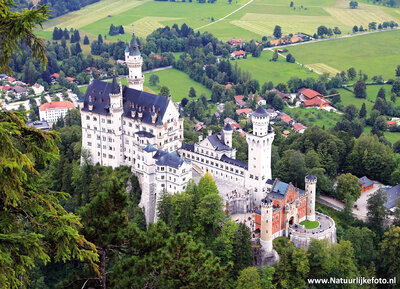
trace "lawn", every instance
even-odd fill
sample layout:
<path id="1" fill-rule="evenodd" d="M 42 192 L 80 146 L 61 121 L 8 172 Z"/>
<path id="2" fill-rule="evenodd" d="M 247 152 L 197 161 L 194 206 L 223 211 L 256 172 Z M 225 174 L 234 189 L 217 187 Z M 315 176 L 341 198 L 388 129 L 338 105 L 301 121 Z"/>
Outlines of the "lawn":
<path id="1" fill-rule="evenodd" d="M 156 93 L 158 93 L 161 86 L 167 86 L 170 90 L 173 101 L 176 102 L 181 101 L 183 97 L 188 97 L 188 93 L 191 86 L 195 89 L 197 97 L 204 93 L 209 100 L 211 97 L 211 91 L 201 84 L 193 80 L 185 73 L 176 69 L 167 69 L 165 70 L 148 73 L 145 74 L 145 86 L 151 89 Z M 151 86 L 149 82 L 150 76 L 154 74 L 158 75 L 160 82 L 157 86 Z"/>
<path id="2" fill-rule="evenodd" d="M 319 110 L 316 108 L 301 108 L 299 107 L 295 108 L 291 108 L 285 107 L 284 112 L 288 114 L 295 120 L 309 127 L 310 126 L 315 125 L 321 127 L 325 127 L 327 130 L 335 126 L 337 122 L 341 120 L 341 116 L 338 114 L 333 112 L 329 112 L 325 110 Z"/>
<path id="3" fill-rule="evenodd" d="M 339 103 L 344 105 L 342 106 L 346 106 L 352 104 L 353 104 L 358 108 L 360 109 L 363 103 L 365 103 L 367 111 L 367 117 L 368 117 L 374 105 L 378 92 L 382 86 L 385 90 L 386 94 L 386 99 L 390 101 L 391 89 L 391 85 L 368 85 L 367 88 L 367 97 L 366 99 L 358 98 L 355 97 L 354 94 L 344 89 L 338 89 L 339 92 L 341 97 L 341 102 Z M 352 90 L 352 88 L 349 89 Z"/>
<path id="4" fill-rule="evenodd" d="M 174 102 L 180 102 L 184 97 L 188 97 L 188 93 L 191 86 L 196 90 L 197 97 L 204 93 L 209 100 L 211 96 L 211 91 L 201 84 L 194 81 L 185 73 L 175 69 L 167 69 L 161 71 L 146 73 L 145 76 L 144 91 L 155 94 L 159 93 L 160 88 L 165 85 L 170 89 L 171 97 Z M 149 82 L 150 75 L 155 74 L 159 76 L 160 83 L 155 86 L 151 86 Z M 87 86 L 83 86 L 78 88 L 84 93 L 86 92 Z M 121 79 L 123 85 L 128 85 L 126 78 Z"/>
<path id="5" fill-rule="evenodd" d="M 286 62 L 285 57 L 279 57 L 277 62 L 271 62 L 270 60 L 272 57 L 273 52 L 269 50 L 264 50 L 259 58 L 255 58 L 250 55 L 245 59 L 241 59 L 234 61 L 232 61 L 232 65 L 238 64 L 242 71 L 249 71 L 253 78 L 259 81 L 261 86 L 264 82 L 272 81 L 275 85 L 282 82 L 287 82 L 291 77 L 296 76 L 300 78 L 305 79 L 311 77 L 318 77 L 318 75 L 296 64 Z"/>
<path id="6" fill-rule="evenodd" d="M 385 131 L 384 134 L 385 138 L 390 142 L 393 144 L 398 141 L 400 141 L 400 132 L 395 132 Z M 372 126 L 367 126 L 364 128 L 363 135 L 371 135 Z"/>
<path id="7" fill-rule="evenodd" d="M 319 222 L 317 221 L 312 221 L 306 220 L 302 222 L 301 221 L 300 225 L 304 225 L 306 229 L 314 229 L 318 227 L 319 226 Z"/>
<path id="8" fill-rule="evenodd" d="M 324 64 L 338 71 L 346 70 L 353 66 L 357 71 L 361 70 L 371 78 L 376 75 L 382 75 L 385 80 L 395 77 L 395 69 L 400 63 L 400 54 L 398 53 L 400 45 L 400 30 L 395 30 L 354 37 L 295 46 L 288 48 L 289 52 L 293 54 L 297 61 L 306 65 Z M 323 70 L 318 72 L 330 72 L 322 69 Z"/>

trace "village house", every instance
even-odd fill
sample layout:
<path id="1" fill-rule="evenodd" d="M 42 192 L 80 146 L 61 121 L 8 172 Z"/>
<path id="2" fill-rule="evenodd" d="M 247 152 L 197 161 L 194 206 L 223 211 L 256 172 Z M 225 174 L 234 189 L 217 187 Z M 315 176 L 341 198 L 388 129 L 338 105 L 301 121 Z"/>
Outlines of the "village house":
<path id="1" fill-rule="evenodd" d="M 244 108 L 242 109 L 237 109 L 236 112 L 238 115 L 241 115 L 245 117 L 245 118 L 249 118 L 251 115 L 253 111 L 251 108 Z"/>
<path id="2" fill-rule="evenodd" d="M 361 189 L 361 193 L 365 192 L 373 188 L 374 182 L 367 177 L 366 176 L 362 176 L 364 177 L 358 179 L 360 184 Z"/>
<path id="3" fill-rule="evenodd" d="M 206 124 L 205 126 L 203 122 L 199 122 L 194 126 L 194 130 L 197 132 L 201 131 L 202 129 L 206 128 Z"/>
<path id="4" fill-rule="evenodd" d="M 400 195 L 400 184 L 397 185 L 392 187 L 383 188 L 382 191 L 386 193 L 387 199 L 387 200 L 384 205 L 386 208 L 391 214 L 394 213 L 397 207 L 397 200 L 399 199 Z"/>
<path id="5" fill-rule="evenodd" d="M 269 91 L 277 94 L 277 95 L 281 97 L 282 100 L 286 102 L 290 100 L 290 95 L 288 94 L 286 94 L 280 91 L 275 88 L 274 88 Z"/>
<path id="6" fill-rule="evenodd" d="M 266 100 L 260 96 L 258 94 L 257 96 L 257 103 L 259 106 L 263 106 L 266 105 Z M 256 95 L 252 95 L 247 98 L 252 99 L 254 97 L 256 97 Z"/>
<path id="7" fill-rule="evenodd" d="M 42 130 L 46 131 L 50 130 L 50 126 L 48 122 L 45 120 L 41 121 L 28 121 L 27 124 L 30 127 L 34 127 L 40 130 Z"/>
<path id="8" fill-rule="evenodd" d="M 294 122 L 294 121 L 290 116 L 285 114 L 282 114 L 279 116 L 280 120 L 281 120 L 288 125 L 292 125 Z"/>
<path id="9" fill-rule="evenodd" d="M 15 85 L 12 89 L 14 92 L 16 96 L 16 98 L 20 98 L 22 94 L 27 94 L 27 89 L 26 87 L 22 87 L 18 85 Z"/>
<path id="10" fill-rule="evenodd" d="M 231 83 L 227 83 L 229 84 L 225 85 L 225 89 L 227 90 L 233 86 Z"/>
<path id="11" fill-rule="evenodd" d="M 278 114 L 277 111 L 273 110 L 275 109 L 269 108 L 267 109 L 266 110 L 269 115 L 270 115 L 270 119 L 274 119 L 276 118 Z"/>
<path id="12" fill-rule="evenodd" d="M 64 118 L 64 117 L 68 110 L 75 108 L 75 106 L 72 102 L 68 101 L 56 101 L 52 102 L 46 103 L 40 106 L 39 111 L 40 120 L 45 120 L 50 123 L 54 123 L 55 122 L 60 118 Z"/>
<path id="13" fill-rule="evenodd" d="M 243 45 L 243 41 L 240 39 L 231 39 L 226 42 L 232 46 L 236 46 L 234 47 L 239 46 L 241 49 Z"/>
<path id="14" fill-rule="evenodd" d="M 71 83 L 77 83 L 76 79 L 72 77 L 66 77 L 66 80 L 70 82 Z"/>
<path id="15" fill-rule="evenodd" d="M 246 52 L 242 50 L 238 50 L 240 51 L 235 51 L 231 53 L 231 57 L 234 58 L 238 59 L 243 58 L 246 54 Z"/>
<path id="16" fill-rule="evenodd" d="M 44 90 L 44 87 L 41 85 L 37 83 L 35 83 L 32 87 L 33 90 L 36 95 L 37 95 L 41 94 Z"/>
<path id="17" fill-rule="evenodd" d="M 286 130 L 285 130 L 281 133 L 286 137 L 288 137 L 290 133 L 290 131 Z"/>
<path id="18" fill-rule="evenodd" d="M 227 124 L 231 124 L 236 123 L 236 121 L 232 119 L 227 117 L 227 118 L 224 119 L 224 126 Z"/>
<path id="19" fill-rule="evenodd" d="M 238 107 L 242 108 L 247 107 L 247 103 L 243 100 L 244 98 L 244 96 L 242 95 L 236 95 L 235 97 L 234 95 L 235 102 Z"/>
<path id="20" fill-rule="evenodd" d="M 292 125 L 293 130 L 297 133 L 304 133 L 304 131 L 308 128 L 301 123 L 297 123 L 297 122 Z"/>
<path id="21" fill-rule="evenodd" d="M 5 79 L 9 77 L 5 74 L 0 74 L 0 80 L 4 80 Z"/>
<path id="22" fill-rule="evenodd" d="M 306 88 L 302 88 L 298 90 L 299 97 L 301 101 L 309 100 L 314 98 L 317 97 L 322 97 L 322 95 L 318 92 L 311 89 Z"/>

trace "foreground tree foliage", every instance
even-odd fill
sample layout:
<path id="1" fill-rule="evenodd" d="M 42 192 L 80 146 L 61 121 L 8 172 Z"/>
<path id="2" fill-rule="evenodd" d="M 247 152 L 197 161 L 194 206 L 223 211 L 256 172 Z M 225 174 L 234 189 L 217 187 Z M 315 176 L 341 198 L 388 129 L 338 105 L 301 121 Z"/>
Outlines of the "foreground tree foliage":
<path id="1" fill-rule="evenodd" d="M 43 64 L 47 64 L 47 58 L 45 54 L 45 48 L 43 43 L 32 31 L 38 26 L 42 27 L 43 22 L 45 22 L 50 15 L 50 9 L 45 5 L 38 5 L 36 9 L 28 10 L 26 9 L 21 12 L 15 12 L 11 11 L 11 7 L 15 6 L 14 0 L 1 0 L 0 3 L 0 72 L 6 72 L 10 74 L 13 72 L 8 65 L 11 60 L 12 53 L 19 49 L 19 43 L 22 42 L 26 43 L 32 50 L 31 54 L 34 59 L 36 58 L 40 60 Z"/>
<path id="2" fill-rule="evenodd" d="M 54 132 L 44 132 L 26 126 L 20 114 L 0 109 L 0 184 L 1 200 L 0 223 L 0 288 L 25 288 L 29 281 L 29 271 L 35 266 L 35 262 L 65 261 L 72 259 L 87 261 L 93 265 L 98 259 L 94 245 L 86 240 L 77 230 L 82 226 L 77 216 L 71 213 L 67 213 L 59 202 L 68 197 L 68 194 L 53 192 L 40 185 L 40 175 L 37 168 L 46 166 L 47 162 L 56 159 L 58 154 L 58 149 L 56 145 L 58 138 Z M 95 272 L 98 267 L 94 266 Z"/>

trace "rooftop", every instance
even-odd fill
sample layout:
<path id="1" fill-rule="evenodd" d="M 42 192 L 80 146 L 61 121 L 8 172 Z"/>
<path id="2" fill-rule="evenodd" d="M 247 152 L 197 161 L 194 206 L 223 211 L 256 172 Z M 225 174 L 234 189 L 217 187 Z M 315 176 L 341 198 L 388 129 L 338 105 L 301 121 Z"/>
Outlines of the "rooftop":
<path id="1" fill-rule="evenodd" d="M 52 101 L 54 102 L 49 102 L 44 104 L 40 106 L 40 111 L 52 110 L 57 109 L 63 109 L 67 108 L 68 109 L 75 108 L 75 106 L 72 102 L 68 101 Z"/>

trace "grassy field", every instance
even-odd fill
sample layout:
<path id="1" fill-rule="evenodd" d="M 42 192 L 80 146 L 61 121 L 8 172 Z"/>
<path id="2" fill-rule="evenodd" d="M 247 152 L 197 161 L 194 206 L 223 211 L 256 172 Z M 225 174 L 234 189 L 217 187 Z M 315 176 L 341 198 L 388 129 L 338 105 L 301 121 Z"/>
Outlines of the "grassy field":
<path id="1" fill-rule="evenodd" d="M 400 141 L 400 132 L 393 132 L 385 131 L 384 134 L 385 138 L 393 144 L 398 141 Z M 371 133 L 372 127 L 370 126 L 366 126 L 364 129 L 363 134 L 368 135 L 372 134 Z"/>
<path id="2" fill-rule="evenodd" d="M 319 222 L 317 221 L 312 221 L 306 220 L 302 222 L 301 221 L 300 225 L 304 225 L 306 229 L 314 229 L 318 227 L 319 226 Z"/>
<path id="3" fill-rule="evenodd" d="M 161 71 L 146 73 L 145 76 L 144 91 L 151 93 L 157 94 L 162 86 L 167 86 L 170 90 L 171 96 L 174 102 L 179 102 L 185 97 L 189 98 L 188 93 L 191 86 L 196 90 L 197 97 L 204 93 L 209 100 L 211 96 L 211 91 L 201 84 L 194 81 L 185 73 L 175 69 L 167 69 Z M 150 86 L 149 79 L 152 74 L 155 74 L 159 76 L 160 83 L 156 86 Z M 84 93 L 86 92 L 87 86 L 78 88 Z M 123 85 L 128 85 L 126 78 L 121 79 Z"/>
<path id="4" fill-rule="evenodd" d="M 370 21 L 380 22 L 393 20 L 400 22 L 400 9 L 379 6 L 360 3 L 358 9 L 349 9 L 347 0 L 304 0 L 294 1 L 294 7 L 289 6 L 290 1 L 284 0 L 255 0 L 245 7 L 221 21 L 211 22 L 222 18 L 244 5 L 249 0 L 234 0 L 230 5 L 227 0 L 217 1 L 213 4 L 206 3 L 202 4 L 195 2 L 168 2 L 145 0 L 101 0 L 101 1 L 49 21 L 45 26 L 43 32 L 39 32 L 40 36 L 48 39 L 52 37 L 49 32 L 56 26 L 64 28 L 75 28 L 93 37 L 99 34 L 106 35 L 111 24 L 118 25 L 123 25 L 126 33 L 124 35 L 108 36 L 108 40 L 129 40 L 133 27 L 139 36 L 145 36 L 159 27 L 176 23 L 180 25 L 184 23 L 193 28 L 200 28 L 200 31 L 209 31 L 222 40 L 233 38 L 241 38 L 245 40 L 259 39 L 263 36 L 271 36 L 275 25 L 280 25 L 284 34 L 303 32 L 313 34 L 321 24 L 332 28 L 337 26 L 341 29 L 343 34 L 349 33 L 354 25 L 362 25 L 367 26 Z M 212 24 L 202 28 L 206 24 Z"/>
<path id="5" fill-rule="evenodd" d="M 363 103 L 365 103 L 367 111 L 367 116 L 368 116 L 375 102 L 377 94 L 381 87 L 385 88 L 386 96 L 386 100 L 390 100 L 391 89 L 391 85 L 368 85 L 367 88 L 367 97 L 366 99 L 356 98 L 353 93 L 343 89 L 337 89 L 340 93 L 341 98 L 341 102 L 340 103 L 344 105 L 342 106 L 346 106 L 352 104 L 353 104 L 358 108 L 360 109 Z"/>
<path id="6" fill-rule="evenodd" d="M 318 75 L 296 64 L 286 62 L 285 58 L 281 57 L 278 58 L 278 61 L 272 63 L 270 60 L 272 57 L 273 52 L 269 50 L 264 50 L 259 58 L 255 58 L 250 55 L 245 59 L 240 59 L 235 61 L 231 61 L 233 66 L 236 62 L 240 68 L 244 71 L 248 70 L 251 74 L 253 78 L 258 80 L 261 86 L 265 82 L 272 81 L 275 85 L 282 82 L 287 82 L 291 77 L 296 76 L 300 78 L 305 79 L 309 77 L 317 77 Z"/>
<path id="7" fill-rule="evenodd" d="M 398 53 L 400 45 L 400 30 L 396 30 L 359 36 L 350 38 L 340 39 L 290 47 L 288 48 L 289 52 L 293 54 L 297 61 L 301 63 L 312 67 L 316 65 L 315 70 L 322 72 L 332 72 L 332 68 L 338 71 L 346 70 L 351 67 L 355 67 L 357 71 L 361 70 L 369 76 L 370 78 L 375 75 L 382 75 L 386 80 L 395 76 L 395 69 L 400 63 L 400 54 Z M 326 65 L 329 69 L 321 67 L 321 64 Z"/>
<path id="8" fill-rule="evenodd" d="M 295 108 L 291 108 L 285 107 L 284 112 L 288 114 L 295 120 L 302 123 L 308 127 L 314 125 L 321 127 L 325 127 L 327 129 L 331 128 L 335 126 L 337 122 L 341 120 L 341 116 L 338 114 L 333 112 L 329 112 L 324 110 L 319 110 L 316 108 L 301 108 L 299 107 Z"/>

